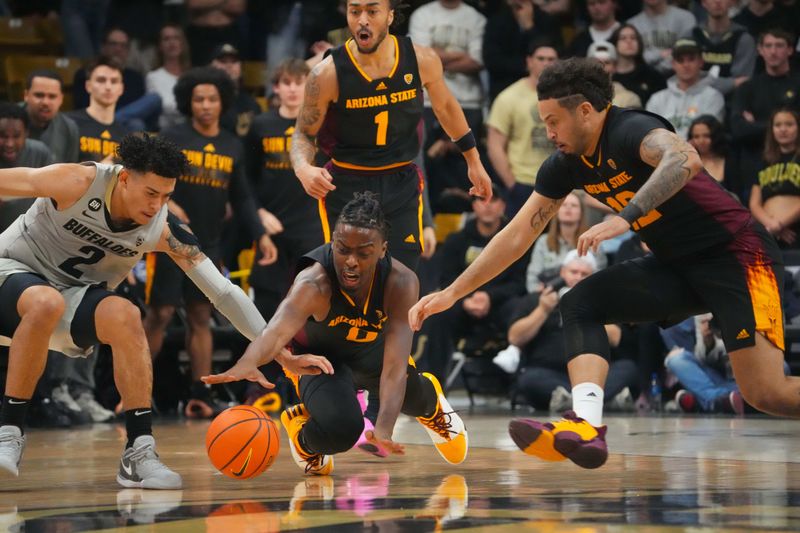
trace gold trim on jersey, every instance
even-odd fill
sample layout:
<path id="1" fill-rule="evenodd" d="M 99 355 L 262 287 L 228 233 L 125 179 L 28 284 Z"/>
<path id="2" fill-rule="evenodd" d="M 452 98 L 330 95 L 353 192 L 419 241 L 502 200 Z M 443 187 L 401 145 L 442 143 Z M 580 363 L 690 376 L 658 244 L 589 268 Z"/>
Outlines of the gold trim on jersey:
<path id="1" fill-rule="evenodd" d="M 425 252 L 424 232 L 423 223 L 423 210 L 424 206 L 423 201 L 423 197 L 424 181 L 419 169 L 417 170 L 418 174 L 419 183 L 418 190 L 419 188 L 418 208 L 418 219 L 419 241 L 421 253 Z"/>
<path id="2" fill-rule="evenodd" d="M 355 170 L 372 171 L 379 171 L 392 169 L 402 167 L 410 164 L 411 161 L 400 162 L 378 167 L 370 167 L 348 163 L 339 161 L 335 159 L 331 159 L 332 163 L 336 166 L 345 169 Z"/>
<path id="3" fill-rule="evenodd" d="M 325 243 L 329 243 L 331 239 L 330 223 L 329 223 L 327 211 L 324 198 L 318 199 L 318 210 L 322 227 L 323 235 Z"/>
<path id="4" fill-rule="evenodd" d="M 365 301 L 362 313 L 366 317 L 367 313 L 371 297 L 371 295 L 377 273 L 378 268 L 377 265 L 373 274 Z M 351 296 L 339 287 L 340 292 L 353 307 L 357 307 L 355 303 Z"/>
<path id="5" fill-rule="evenodd" d="M 351 42 L 355 42 L 353 38 L 349 38 L 346 42 L 344 46 L 348 56 L 355 67 L 362 76 L 367 82 L 372 83 L 374 80 L 369 76 L 366 73 L 358 63 L 349 46 Z M 399 64 L 400 48 L 396 36 L 390 34 L 395 46 L 395 57 L 393 66 L 389 74 L 386 78 L 392 78 L 396 71 Z"/>

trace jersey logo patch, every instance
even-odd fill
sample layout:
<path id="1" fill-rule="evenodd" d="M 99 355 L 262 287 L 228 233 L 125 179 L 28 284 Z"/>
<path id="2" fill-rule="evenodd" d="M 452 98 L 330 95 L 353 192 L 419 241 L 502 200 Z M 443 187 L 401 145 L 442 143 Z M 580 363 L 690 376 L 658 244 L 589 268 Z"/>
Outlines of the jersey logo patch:
<path id="1" fill-rule="evenodd" d="M 144 242 L 144 238 L 140 236 L 139 236 L 136 238 L 135 245 L 137 247 L 141 246 Z"/>
<path id="2" fill-rule="evenodd" d="M 375 90 L 386 90 L 387 88 L 386 84 L 382 81 L 376 86 Z"/>
<path id="3" fill-rule="evenodd" d="M 404 78 L 403 78 L 406 83 L 407 84 L 411 84 L 414 78 L 413 74 L 409 73 L 408 73 L 404 75 Z"/>
<path id="4" fill-rule="evenodd" d="M 409 234 L 404 240 L 405 243 L 415 243 L 417 242 L 413 234 Z"/>
<path id="5" fill-rule="evenodd" d="M 111 135 L 109 131 L 107 130 L 106 130 L 102 132 L 100 136 L 103 139 L 111 139 Z"/>
<path id="6" fill-rule="evenodd" d="M 215 148 L 213 144 L 209 143 L 202 149 L 206 152 L 215 152 Z"/>
<path id="7" fill-rule="evenodd" d="M 613 159 L 609 159 L 608 158 L 607 163 L 612 169 L 617 170 L 617 166 Z"/>
<path id="8" fill-rule="evenodd" d="M 92 211 L 96 212 L 100 210 L 102 206 L 102 201 L 98 198 L 93 198 L 88 202 L 87 207 Z"/>
<path id="9" fill-rule="evenodd" d="M 292 136 L 295 130 L 295 126 L 291 126 L 285 130 L 284 134 L 287 136 Z"/>
<path id="10" fill-rule="evenodd" d="M 746 329 L 742 329 L 737 335 L 736 338 L 737 340 L 741 340 L 749 338 L 750 336 Z"/>

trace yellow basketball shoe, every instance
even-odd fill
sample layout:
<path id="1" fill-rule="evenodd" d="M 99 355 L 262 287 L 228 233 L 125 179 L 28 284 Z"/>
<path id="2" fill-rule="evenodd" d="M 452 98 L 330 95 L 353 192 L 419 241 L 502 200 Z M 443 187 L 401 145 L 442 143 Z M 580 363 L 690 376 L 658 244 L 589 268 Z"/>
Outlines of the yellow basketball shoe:
<path id="1" fill-rule="evenodd" d="M 605 438 L 607 426 L 596 428 L 578 416 L 572 411 L 566 411 L 560 421 L 546 423 L 525 419 L 512 420 L 509 425 L 509 432 L 512 439 L 522 451 L 548 461 L 561 461 L 569 459 L 579 466 L 589 469 L 598 468 L 606 462 L 608 454 Z"/>
<path id="2" fill-rule="evenodd" d="M 299 442 L 299 433 L 303 426 L 309 420 L 309 415 L 302 403 L 288 408 L 281 415 L 281 422 L 288 434 L 291 453 L 295 461 L 302 470 L 307 474 L 324 475 L 328 475 L 332 473 L 334 469 L 333 455 L 311 454 L 303 450 Z"/>
<path id="3" fill-rule="evenodd" d="M 468 452 L 468 434 L 462 419 L 452 408 L 445 398 L 438 380 L 435 376 L 429 373 L 421 374 L 432 382 L 437 394 L 437 405 L 435 413 L 429 418 L 417 417 L 418 421 L 424 426 L 439 453 L 448 463 L 459 464 L 465 460 Z"/>

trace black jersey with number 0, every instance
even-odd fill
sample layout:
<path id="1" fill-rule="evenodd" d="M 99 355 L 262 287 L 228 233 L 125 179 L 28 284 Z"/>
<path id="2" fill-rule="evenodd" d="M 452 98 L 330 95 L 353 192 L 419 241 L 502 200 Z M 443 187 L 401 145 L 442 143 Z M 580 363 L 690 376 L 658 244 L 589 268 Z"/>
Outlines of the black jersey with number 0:
<path id="1" fill-rule="evenodd" d="M 332 159 L 343 166 L 377 168 L 411 162 L 418 154 L 420 147 L 418 129 L 423 109 L 423 94 L 416 56 L 411 40 L 407 37 L 390 35 L 386 38 L 395 44 L 395 64 L 388 77 L 371 79 L 358 64 L 347 43 L 334 49 L 331 53 L 335 67 L 338 81 L 338 100 L 329 105 L 323 125 L 318 135 L 319 147 Z"/>
<path id="2" fill-rule="evenodd" d="M 582 189 L 619 213 L 655 170 L 640 158 L 640 146 L 645 136 L 657 127 L 674 131 L 666 119 L 645 111 L 610 107 L 596 151 L 591 157 L 567 155 L 559 151 L 550 156 L 539 170 L 534 188 L 537 192 L 549 198 L 561 199 L 574 189 Z M 732 240 L 735 234 L 751 221 L 750 212 L 703 169 L 672 197 L 636 221 L 632 226 L 660 259 L 669 260 L 697 252 Z"/>
<path id="3" fill-rule="evenodd" d="M 324 320 L 318 322 L 311 317 L 300 332 L 295 337 L 293 342 L 296 353 L 312 353 L 347 362 L 352 367 L 379 369 L 383 359 L 384 339 L 384 328 L 388 317 L 385 311 L 384 293 L 386 281 L 391 271 L 391 256 L 387 253 L 377 264 L 366 301 L 362 305 L 358 305 L 339 286 L 333 262 L 332 244 L 328 243 L 311 251 L 300 260 L 299 270 L 316 262 L 321 264 L 326 271 L 331 281 L 330 310 Z"/>

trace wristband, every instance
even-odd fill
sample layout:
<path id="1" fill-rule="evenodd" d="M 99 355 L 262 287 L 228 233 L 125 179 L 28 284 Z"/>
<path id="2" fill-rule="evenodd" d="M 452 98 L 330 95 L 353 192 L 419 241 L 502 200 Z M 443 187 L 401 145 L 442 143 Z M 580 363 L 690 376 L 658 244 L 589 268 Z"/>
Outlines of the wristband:
<path id="1" fill-rule="evenodd" d="M 470 128 L 462 137 L 457 140 L 453 140 L 453 141 L 462 153 L 476 147 L 476 140 Z"/>
<path id="2" fill-rule="evenodd" d="M 641 208 L 632 202 L 630 202 L 617 214 L 622 218 L 628 222 L 631 227 L 634 222 L 640 218 L 645 215 Z"/>

